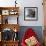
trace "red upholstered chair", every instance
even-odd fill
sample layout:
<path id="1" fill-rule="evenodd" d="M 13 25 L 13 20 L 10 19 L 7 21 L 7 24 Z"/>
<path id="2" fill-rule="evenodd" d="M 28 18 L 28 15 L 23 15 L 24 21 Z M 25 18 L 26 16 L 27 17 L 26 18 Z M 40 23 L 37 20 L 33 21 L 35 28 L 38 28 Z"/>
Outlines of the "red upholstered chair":
<path id="1" fill-rule="evenodd" d="M 37 37 L 36 33 L 34 32 L 32 28 L 28 28 L 25 33 L 23 38 L 22 39 L 21 46 L 27 46 L 26 42 L 24 41 L 27 39 L 33 36 L 37 39 L 36 37 Z M 37 40 L 38 41 L 36 45 L 33 46 L 41 46 L 40 42 Z"/>

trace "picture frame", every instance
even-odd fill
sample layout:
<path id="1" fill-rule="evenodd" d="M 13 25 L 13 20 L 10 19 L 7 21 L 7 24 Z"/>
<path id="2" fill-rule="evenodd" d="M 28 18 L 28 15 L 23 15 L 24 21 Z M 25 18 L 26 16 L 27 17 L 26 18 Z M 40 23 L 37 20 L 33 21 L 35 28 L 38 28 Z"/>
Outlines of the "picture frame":
<path id="1" fill-rule="evenodd" d="M 37 21 L 38 19 L 38 7 L 24 7 L 24 20 L 29 21 Z"/>
<path id="2" fill-rule="evenodd" d="M 15 10 L 10 10 L 9 13 L 11 15 L 17 15 L 18 12 Z"/>
<path id="3" fill-rule="evenodd" d="M 9 15 L 9 10 L 2 10 L 2 15 Z"/>

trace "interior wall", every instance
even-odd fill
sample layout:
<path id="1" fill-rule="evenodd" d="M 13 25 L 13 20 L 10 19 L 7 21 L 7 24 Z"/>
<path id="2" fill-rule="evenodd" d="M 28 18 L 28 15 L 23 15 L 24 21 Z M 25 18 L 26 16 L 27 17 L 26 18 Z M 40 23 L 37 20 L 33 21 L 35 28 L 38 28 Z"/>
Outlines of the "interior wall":
<path id="1" fill-rule="evenodd" d="M 43 26 L 21 26 L 20 28 L 19 35 L 20 43 L 24 35 L 28 28 L 32 28 L 35 33 L 36 33 L 38 38 L 41 43 L 43 43 L 43 35 L 42 30 L 43 32 L 42 27 Z"/>
<path id="2" fill-rule="evenodd" d="M 46 26 L 46 0 L 43 1 L 43 2 L 44 14 L 44 26 Z"/>
<path id="3" fill-rule="evenodd" d="M 42 27 L 37 27 L 40 26 L 44 26 L 44 18 L 43 11 L 43 7 L 42 2 L 44 1 L 40 0 L 20 0 L 22 1 L 18 0 L 17 1 L 18 4 L 16 5 L 19 6 L 19 16 L 20 14 L 19 18 L 19 22 L 20 26 L 25 26 L 27 27 L 19 27 L 21 28 L 20 31 L 20 40 L 21 40 L 23 33 L 25 30 L 25 29 L 30 28 L 27 26 L 31 26 L 30 27 L 34 29 L 38 36 L 41 42 L 43 41 L 43 32 Z M 38 7 L 38 20 L 36 21 L 25 21 L 24 18 L 24 7 Z M 15 6 L 15 2 L 14 1 L 16 0 L 0 0 L 0 7 L 11 7 Z M 9 17 L 10 22 L 9 20 L 10 23 L 11 20 L 10 19 L 13 17 Z M 15 19 L 14 21 L 11 22 L 15 23 Z M 15 18 L 15 17 L 14 16 L 14 18 Z M 33 26 L 34 27 L 32 27 L 32 26 Z M 36 26 L 36 27 L 35 28 L 35 26 Z M 22 35 L 21 36 L 21 34 L 22 34 Z"/>
<path id="4" fill-rule="evenodd" d="M 45 46 L 46 46 L 46 0 L 43 0 L 44 12 L 44 40 Z"/>
<path id="5" fill-rule="evenodd" d="M 21 1 L 18 0 L 18 4 L 19 2 L 21 6 L 20 10 L 22 11 L 20 11 L 19 24 L 22 26 L 43 26 L 44 22 L 43 21 L 44 14 L 43 16 L 43 7 L 42 2 L 44 1 L 40 0 L 33 0 L 35 1 L 29 0 L 23 0 L 25 1 L 21 0 Z M 38 21 L 24 21 L 24 7 L 38 7 Z"/>
<path id="6" fill-rule="evenodd" d="M 42 1 L 43 2 L 42 0 L 32 0 L 34 1 L 30 0 L 20 0 L 22 1 L 18 0 L 17 1 L 18 4 L 16 5 L 19 6 L 20 10 L 19 8 L 19 16 L 20 14 L 19 18 L 19 22 L 20 26 L 43 26 L 44 24 L 43 19 L 44 21 L 43 9 Z M 36 21 L 25 21 L 24 18 L 24 7 L 38 7 L 38 20 Z M 6 0 L 0 0 L 0 6 L 2 7 L 6 6 L 5 7 L 15 6 L 15 2 L 14 1 L 16 0 L 8 0 L 10 1 Z M 13 22 L 14 22 L 14 21 L 13 20 Z"/>

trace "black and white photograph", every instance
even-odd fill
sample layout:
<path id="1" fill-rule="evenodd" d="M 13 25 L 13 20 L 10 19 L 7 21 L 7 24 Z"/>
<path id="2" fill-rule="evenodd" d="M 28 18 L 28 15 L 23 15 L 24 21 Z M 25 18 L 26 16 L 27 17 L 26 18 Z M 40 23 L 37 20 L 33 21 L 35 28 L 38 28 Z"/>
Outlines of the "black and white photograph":
<path id="1" fill-rule="evenodd" d="M 24 20 L 29 20 L 33 21 L 38 19 L 38 8 L 36 7 L 24 7 Z"/>

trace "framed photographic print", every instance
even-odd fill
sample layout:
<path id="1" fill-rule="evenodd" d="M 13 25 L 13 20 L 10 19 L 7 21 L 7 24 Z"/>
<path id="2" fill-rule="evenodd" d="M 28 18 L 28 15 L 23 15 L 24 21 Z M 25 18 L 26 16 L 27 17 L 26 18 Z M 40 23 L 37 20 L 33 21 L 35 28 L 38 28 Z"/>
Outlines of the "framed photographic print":
<path id="1" fill-rule="evenodd" d="M 2 10 L 2 15 L 9 15 L 9 10 Z"/>
<path id="2" fill-rule="evenodd" d="M 10 10 L 9 13 L 11 15 L 16 15 L 18 12 L 17 11 L 13 9 L 14 10 Z"/>
<path id="3" fill-rule="evenodd" d="M 36 7 L 24 7 L 24 20 L 31 21 L 29 20 L 33 21 L 38 20 L 38 8 Z"/>

